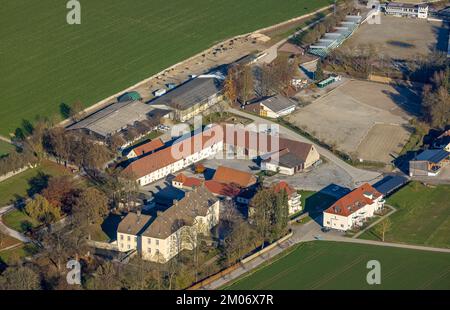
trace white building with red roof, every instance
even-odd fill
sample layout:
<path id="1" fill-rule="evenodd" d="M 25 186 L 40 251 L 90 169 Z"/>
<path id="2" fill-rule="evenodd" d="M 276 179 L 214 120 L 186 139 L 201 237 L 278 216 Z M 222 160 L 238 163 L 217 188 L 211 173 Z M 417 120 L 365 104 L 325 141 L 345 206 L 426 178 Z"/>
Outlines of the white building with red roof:
<path id="1" fill-rule="evenodd" d="M 163 178 L 168 175 L 183 169 L 197 162 L 212 156 L 223 151 L 223 133 L 220 126 L 214 126 L 188 138 L 177 141 L 170 146 L 159 150 L 148 155 L 131 162 L 121 173 L 134 177 L 137 180 L 138 184 L 142 186 Z"/>
<path id="2" fill-rule="evenodd" d="M 346 231 L 354 227 L 361 226 L 369 218 L 373 216 L 375 212 L 381 210 L 384 206 L 385 201 L 382 194 L 379 192 L 369 184 L 366 183 L 355 189 L 335 202 L 335 203 L 323 212 L 323 226 L 326 227 L 343 231 Z"/>

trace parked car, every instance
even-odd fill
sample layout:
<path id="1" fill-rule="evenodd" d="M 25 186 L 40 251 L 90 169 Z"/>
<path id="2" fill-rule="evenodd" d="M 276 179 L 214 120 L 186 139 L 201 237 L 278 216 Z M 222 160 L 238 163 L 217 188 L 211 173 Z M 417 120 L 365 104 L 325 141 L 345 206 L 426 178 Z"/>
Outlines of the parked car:
<path id="1" fill-rule="evenodd" d="M 330 231 L 331 229 L 328 227 L 322 227 L 321 230 L 322 232 L 326 233 Z"/>

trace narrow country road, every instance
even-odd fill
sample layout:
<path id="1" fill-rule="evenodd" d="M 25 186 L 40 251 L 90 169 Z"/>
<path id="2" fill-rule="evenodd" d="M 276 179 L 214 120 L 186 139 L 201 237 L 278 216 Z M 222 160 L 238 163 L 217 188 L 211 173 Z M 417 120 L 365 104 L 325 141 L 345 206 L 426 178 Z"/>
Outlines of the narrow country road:
<path id="1" fill-rule="evenodd" d="M 328 241 L 354 243 L 381 246 L 417 250 L 446 253 L 450 253 L 450 249 L 444 248 L 437 248 L 425 246 L 403 244 L 351 238 L 334 234 L 330 232 L 325 234 L 321 233 L 321 227 L 314 219 L 305 224 L 292 226 L 293 234 L 290 238 L 278 246 L 258 257 L 240 266 L 228 275 L 224 276 L 201 288 L 202 289 L 217 289 L 238 278 L 261 265 L 261 264 L 270 260 L 290 247 L 303 242 L 307 242 L 317 240 L 316 236 L 320 235 L 321 240 Z"/>
<path id="2" fill-rule="evenodd" d="M 360 185 L 365 182 L 368 182 L 376 180 L 382 177 L 381 173 L 360 169 L 352 166 L 341 159 L 335 155 L 330 151 L 322 147 L 317 145 L 313 142 L 301 135 L 292 130 L 278 124 L 273 121 L 261 118 L 255 115 L 247 113 L 237 109 L 229 108 L 230 112 L 246 118 L 250 118 L 254 121 L 256 125 L 261 124 L 266 124 L 275 125 L 279 126 L 279 130 L 280 134 L 289 138 L 299 141 L 314 144 L 316 148 L 321 156 L 323 156 L 332 162 L 345 171 L 350 175 L 353 180 L 355 187 Z"/>

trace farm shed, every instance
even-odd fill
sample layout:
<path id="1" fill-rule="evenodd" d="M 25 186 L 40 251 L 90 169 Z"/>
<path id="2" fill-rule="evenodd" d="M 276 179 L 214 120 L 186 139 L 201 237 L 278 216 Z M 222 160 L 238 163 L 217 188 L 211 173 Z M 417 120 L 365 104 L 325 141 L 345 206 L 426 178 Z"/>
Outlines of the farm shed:
<path id="1" fill-rule="evenodd" d="M 410 176 L 434 176 L 438 175 L 442 168 L 447 165 L 449 161 L 449 157 L 450 153 L 442 149 L 436 149 L 434 150 L 426 150 L 419 154 L 414 159 L 409 162 L 409 172 Z"/>

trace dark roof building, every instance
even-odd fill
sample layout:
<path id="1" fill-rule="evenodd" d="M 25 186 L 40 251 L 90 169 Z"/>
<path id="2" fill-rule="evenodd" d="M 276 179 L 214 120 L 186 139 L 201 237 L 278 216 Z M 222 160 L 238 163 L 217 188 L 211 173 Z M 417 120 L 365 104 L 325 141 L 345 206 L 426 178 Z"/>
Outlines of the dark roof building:
<path id="1" fill-rule="evenodd" d="M 408 179 L 406 177 L 399 175 L 390 175 L 385 177 L 381 180 L 372 186 L 378 191 L 385 197 L 389 195 L 403 186 L 408 183 Z"/>
<path id="2" fill-rule="evenodd" d="M 143 236 L 161 239 L 165 239 L 182 227 L 185 226 L 193 226 L 196 216 L 206 216 L 210 207 L 218 201 L 218 198 L 214 197 L 208 190 L 203 187 L 199 187 L 194 190 L 187 193 L 183 199 L 177 202 L 171 207 L 155 218 L 155 219 L 148 228 L 144 231 Z"/>
<path id="3" fill-rule="evenodd" d="M 438 163 L 448 158 L 449 154 L 449 152 L 439 149 L 435 149 L 437 150 L 426 150 L 421 153 L 417 156 L 416 156 L 415 160 L 420 161 L 427 161 L 431 163 Z"/>
<path id="4" fill-rule="evenodd" d="M 183 111 L 195 108 L 198 105 L 211 102 L 211 103 L 215 103 L 214 99 L 222 92 L 222 81 L 218 76 L 212 75 L 203 75 L 190 80 L 171 90 L 165 94 L 149 102 L 152 105 L 160 105 L 167 106 L 179 111 Z M 183 117 L 175 117 L 182 120 L 183 120 Z"/>
<path id="5" fill-rule="evenodd" d="M 109 105 L 102 109 L 91 114 L 78 122 L 67 127 L 67 130 L 84 130 L 98 138 L 104 139 L 127 128 L 127 126 L 132 125 L 138 121 L 150 120 L 157 125 L 162 117 L 171 112 L 168 110 L 156 109 L 152 106 L 139 101 L 127 101 L 125 102 L 117 102 Z"/>
<path id="6" fill-rule="evenodd" d="M 150 224 L 152 217 L 148 215 L 138 214 L 139 213 L 130 212 L 125 216 L 119 224 L 118 227 L 117 232 L 132 235 L 138 235 L 142 233 Z"/>
<path id="7" fill-rule="evenodd" d="M 430 149 L 422 152 L 409 162 L 409 172 L 410 176 L 436 176 L 440 172 L 443 167 L 447 165 L 449 161 L 449 157 L 450 153 L 443 149 Z"/>

